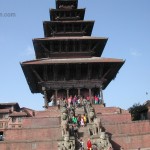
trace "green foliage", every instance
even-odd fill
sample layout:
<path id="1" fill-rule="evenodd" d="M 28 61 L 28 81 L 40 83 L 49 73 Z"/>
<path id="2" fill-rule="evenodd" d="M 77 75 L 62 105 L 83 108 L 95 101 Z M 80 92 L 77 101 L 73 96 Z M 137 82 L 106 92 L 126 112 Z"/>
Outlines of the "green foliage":
<path id="1" fill-rule="evenodd" d="M 132 118 L 133 121 L 137 120 L 141 120 L 141 114 L 144 114 L 146 118 L 146 114 L 148 110 L 148 108 L 144 105 L 139 104 L 141 103 L 135 103 L 133 106 L 128 109 L 131 114 Z"/>

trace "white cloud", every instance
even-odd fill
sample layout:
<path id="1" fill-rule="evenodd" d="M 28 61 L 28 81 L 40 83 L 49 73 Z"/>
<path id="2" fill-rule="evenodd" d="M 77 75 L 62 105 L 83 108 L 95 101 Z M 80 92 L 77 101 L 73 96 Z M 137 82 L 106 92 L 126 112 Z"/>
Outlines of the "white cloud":
<path id="1" fill-rule="evenodd" d="M 33 55 L 34 57 L 34 48 L 30 46 L 28 46 L 25 50 L 25 55 L 29 56 Z"/>
<path id="2" fill-rule="evenodd" d="M 131 48 L 131 53 L 130 51 L 131 56 L 138 57 L 142 55 L 139 51 L 132 49 Z"/>

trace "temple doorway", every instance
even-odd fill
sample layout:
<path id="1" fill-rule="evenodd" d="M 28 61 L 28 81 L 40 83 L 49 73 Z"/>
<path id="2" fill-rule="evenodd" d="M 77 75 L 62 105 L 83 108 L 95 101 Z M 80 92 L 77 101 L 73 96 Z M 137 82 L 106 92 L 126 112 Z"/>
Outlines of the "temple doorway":
<path id="1" fill-rule="evenodd" d="M 99 96 L 100 92 L 100 89 L 98 88 L 93 88 L 92 91 L 92 95 L 95 96 Z"/>
<path id="2" fill-rule="evenodd" d="M 87 98 L 85 97 L 89 96 L 89 89 L 85 88 L 83 88 L 82 90 L 81 88 L 80 94 L 81 96 Z"/>
<path id="3" fill-rule="evenodd" d="M 58 98 L 64 99 L 62 98 L 67 98 L 67 91 L 65 89 L 61 89 L 59 90 L 58 91 Z"/>
<path id="4" fill-rule="evenodd" d="M 73 96 L 74 98 L 75 95 L 78 96 L 78 90 L 74 88 L 73 88 L 69 90 L 69 96 Z"/>

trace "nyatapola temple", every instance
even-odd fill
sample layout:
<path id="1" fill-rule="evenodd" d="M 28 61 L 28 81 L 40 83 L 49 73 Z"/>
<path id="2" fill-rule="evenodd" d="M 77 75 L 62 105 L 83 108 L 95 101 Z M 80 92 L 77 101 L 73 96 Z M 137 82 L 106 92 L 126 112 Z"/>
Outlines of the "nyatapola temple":
<path id="1" fill-rule="evenodd" d="M 131 115 L 129 112 L 118 107 L 106 107 L 106 105 L 103 96 L 103 91 L 117 75 L 119 70 L 123 65 L 125 61 L 121 59 L 111 58 L 106 58 L 102 57 L 102 54 L 108 39 L 107 37 L 92 37 L 91 34 L 93 29 L 94 21 L 92 20 L 84 20 L 85 8 L 78 8 L 78 0 L 56 0 L 56 9 L 50 9 L 50 21 L 44 21 L 43 24 L 45 38 L 34 38 L 33 41 L 36 59 L 34 60 L 22 62 L 21 66 L 30 89 L 32 93 L 41 93 L 43 96 L 43 111 L 37 111 L 30 108 L 20 108 L 19 103 L 0 103 L 0 149 L 5 150 L 80 150 L 84 149 L 99 150 L 138 150 L 136 149 L 150 150 L 150 120 L 135 121 L 131 121 Z M 150 119 L 149 113 L 145 119 Z"/>

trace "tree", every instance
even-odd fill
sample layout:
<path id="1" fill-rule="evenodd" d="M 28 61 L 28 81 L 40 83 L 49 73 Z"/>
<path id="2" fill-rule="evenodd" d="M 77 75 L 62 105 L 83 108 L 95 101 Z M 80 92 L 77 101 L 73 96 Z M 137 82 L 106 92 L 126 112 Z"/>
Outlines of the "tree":
<path id="1" fill-rule="evenodd" d="M 141 117 L 143 114 L 144 118 L 147 118 L 146 113 L 147 115 L 148 108 L 144 105 L 139 104 L 141 103 L 135 103 L 133 106 L 128 109 L 131 114 L 133 122 L 134 121 L 143 119 Z"/>

